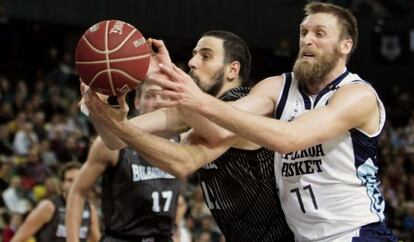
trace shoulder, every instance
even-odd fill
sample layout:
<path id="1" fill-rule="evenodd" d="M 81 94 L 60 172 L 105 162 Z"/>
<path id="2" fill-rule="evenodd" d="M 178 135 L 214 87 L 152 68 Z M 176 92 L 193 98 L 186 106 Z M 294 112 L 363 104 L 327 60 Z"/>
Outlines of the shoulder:
<path id="1" fill-rule="evenodd" d="M 46 199 L 42 200 L 37 206 L 36 209 L 37 209 L 47 212 L 54 212 L 54 211 L 56 207 L 52 200 L 48 199 Z"/>
<path id="2" fill-rule="evenodd" d="M 46 222 L 50 220 L 53 216 L 56 210 L 56 206 L 52 201 L 48 199 L 45 199 L 40 202 L 39 203 L 31 213 L 29 216 L 33 219 L 34 219 L 40 222 Z"/>
<path id="3" fill-rule="evenodd" d="M 229 90 L 222 95 L 219 99 L 223 101 L 233 101 L 243 97 L 249 94 L 250 90 L 250 88 L 246 87 L 238 87 Z"/>
<path id="4" fill-rule="evenodd" d="M 274 76 L 266 78 L 258 82 L 252 89 L 250 93 L 251 94 L 253 95 L 265 93 L 272 93 L 274 94 L 275 92 L 279 93 L 283 86 L 285 77 L 283 76 L 285 75 L 280 75 L 278 76 Z"/>
<path id="5" fill-rule="evenodd" d="M 335 92 L 327 106 L 330 112 L 339 115 L 340 120 L 351 123 L 350 127 L 361 129 L 368 133 L 375 133 L 378 129 L 380 113 L 380 102 L 374 89 L 369 85 L 362 83 L 354 83 L 342 86 Z"/>
<path id="6" fill-rule="evenodd" d="M 337 101 L 341 101 L 345 102 L 349 104 L 361 103 L 366 104 L 376 104 L 377 102 L 377 95 L 374 89 L 369 85 L 363 82 L 354 82 L 356 83 L 351 83 L 340 87 L 334 94 L 331 99 L 332 102 Z"/>

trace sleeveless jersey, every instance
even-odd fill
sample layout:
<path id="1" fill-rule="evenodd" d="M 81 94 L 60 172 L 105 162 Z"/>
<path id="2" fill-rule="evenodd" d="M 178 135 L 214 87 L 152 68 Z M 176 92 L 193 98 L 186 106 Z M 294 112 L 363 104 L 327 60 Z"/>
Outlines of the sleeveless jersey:
<path id="1" fill-rule="evenodd" d="M 382 103 L 377 95 L 377 100 L 380 116 L 380 127 L 375 134 L 369 135 L 362 131 L 355 128 L 327 142 L 294 152 L 286 154 L 275 153 L 275 170 L 281 203 L 289 225 L 298 241 L 351 241 L 340 238 L 359 230 L 360 226 L 384 220 L 384 211 L 385 203 L 379 189 L 378 170 L 378 162 L 376 158 L 377 147 L 379 136 L 385 121 L 385 111 Z M 291 121 L 308 111 L 327 105 L 330 99 L 337 89 L 345 85 L 353 85 L 353 83 L 366 83 L 358 75 L 345 71 L 315 97 L 310 97 L 303 92 L 294 78 L 292 73 L 285 74 L 284 86 L 275 111 L 275 118 L 286 121 Z"/>
<path id="2" fill-rule="evenodd" d="M 66 203 L 63 197 L 59 195 L 60 196 L 54 196 L 49 200 L 55 205 L 55 211 L 51 221 L 43 226 L 36 235 L 36 241 L 39 242 L 51 242 L 49 241 L 58 242 L 66 242 L 67 233 L 65 223 Z M 80 228 L 79 237 L 81 242 L 86 242 L 89 235 L 90 229 L 90 207 L 88 202 L 86 202 L 82 214 L 82 220 Z"/>
<path id="3" fill-rule="evenodd" d="M 116 166 L 111 166 L 106 169 L 103 175 L 102 184 L 102 206 L 104 225 L 106 237 L 103 241 L 141 241 L 147 239 L 147 241 L 170 241 L 175 225 L 175 218 L 180 187 L 180 181 L 171 175 L 150 164 L 133 149 L 128 148 L 120 150 L 119 157 Z"/>
<path id="4" fill-rule="evenodd" d="M 284 214 L 282 212 L 275 184 L 273 152 L 263 148 L 253 151 L 231 148 L 216 160 L 199 169 L 198 175 L 204 195 L 206 203 L 212 214 L 218 226 L 225 237 L 227 242 L 286 242 L 293 241 L 292 234 L 287 225 Z M 249 89 L 245 88 L 236 88 L 227 92 L 221 99 L 227 101 L 235 100 L 248 94 Z"/>

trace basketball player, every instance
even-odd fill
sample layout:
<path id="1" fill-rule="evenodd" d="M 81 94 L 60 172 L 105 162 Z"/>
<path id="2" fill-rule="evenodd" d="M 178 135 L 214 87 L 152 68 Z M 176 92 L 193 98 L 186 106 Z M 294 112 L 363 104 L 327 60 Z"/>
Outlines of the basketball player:
<path id="1" fill-rule="evenodd" d="M 203 93 L 191 82 L 191 78 L 178 69 L 163 68 L 164 71 L 170 74 L 172 81 L 157 78 L 166 90 L 161 93 L 172 99 L 161 101 L 160 106 L 178 105 L 180 109 L 187 109 L 204 116 L 233 132 L 275 151 L 275 167 L 280 199 L 288 222 L 298 241 L 396 241 L 395 235 L 384 225 L 384 201 L 378 186 L 378 163 L 376 156 L 379 135 L 384 125 L 385 115 L 383 104 L 372 87 L 357 75 L 347 71 L 346 64 L 357 45 L 358 37 L 357 24 L 353 15 L 347 10 L 335 5 L 313 2 L 305 7 L 306 15 L 300 26 L 299 54 L 293 68 L 293 72 L 265 79 L 256 85 L 249 95 L 229 105 Z M 216 131 L 223 137 L 225 131 Z M 273 118 L 261 117 L 265 115 Z"/>
<path id="2" fill-rule="evenodd" d="M 203 190 L 206 203 L 220 229 L 228 242 L 293 241 L 293 237 L 287 225 L 277 197 L 273 167 L 273 153 L 255 144 L 239 139 L 230 139 L 216 146 L 209 146 L 198 133 L 191 131 L 188 137 L 188 144 L 174 144 L 166 140 L 144 132 L 142 123 L 133 121 L 119 122 L 111 116 L 112 110 L 97 98 L 95 93 L 89 91 L 84 94 L 85 100 L 93 121 L 103 126 L 123 141 L 144 155 L 156 165 L 172 174 L 182 177 L 198 170 L 198 176 Z M 193 51 L 193 55 L 188 64 L 190 68 L 190 74 L 204 91 L 225 101 L 233 101 L 246 95 L 250 89 L 245 86 L 249 80 L 250 64 L 250 53 L 245 43 L 237 36 L 231 33 L 222 31 L 212 31 L 204 34 L 197 44 Z M 207 123 L 201 122 L 194 122 L 200 132 L 209 133 Z M 171 117 L 164 111 L 167 126 L 180 119 L 175 116 Z M 196 119 L 195 115 L 188 119 Z"/>
<path id="3" fill-rule="evenodd" d="M 33 236 L 35 236 L 37 242 L 66 242 L 67 233 L 65 225 L 65 213 L 67 209 L 66 202 L 69 190 L 77 176 L 78 176 L 81 165 L 75 162 L 70 162 L 63 166 L 60 172 L 62 194 L 41 201 L 28 216 L 11 241 L 14 242 L 26 242 Z M 80 230 L 77 235 L 80 237 L 79 241 L 99 241 L 100 235 L 99 222 L 96 210 L 94 206 L 88 202 L 82 211 Z"/>
<path id="4" fill-rule="evenodd" d="M 86 162 L 83 166 L 79 176 L 75 181 L 74 185 L 69 194 L 68 205 L 72 209 L 67 212 L 66 224 L 68 229 L 68 242 L 79 242 L 78 236 L 84 201 L 87 195 L 98 179 L 102 174 L 102 207 L 104 226 L 104 234 L 101 242 L 133 242 L 150 241 L 163 242 L 172 241 L 172 235 L 175 228 L 175 219 L 178 197 L 180 190 L 180 181 L 171 175 L 151 165 L 136 152 L 129 148 L 118 150 L 109 150 L 99 137 L 93 142 Z M 135 108 L 142 114 L 154 111 L 156 100 L 159 96 L 150 95 L 148 90 L 160 87 L 148 84 L 144 84 L 136 89 Z"/>

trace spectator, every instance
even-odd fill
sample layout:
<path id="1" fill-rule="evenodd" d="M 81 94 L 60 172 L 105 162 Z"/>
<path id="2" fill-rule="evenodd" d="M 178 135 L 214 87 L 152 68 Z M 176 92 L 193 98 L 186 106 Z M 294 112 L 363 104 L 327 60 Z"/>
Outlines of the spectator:
<path id="1" fill-rule="evenodd" d="M 22 184 L 21 177 L 17 176 L 13 176 L 10 183 L 10 187 L 5 190 L 2 195 L 7 208 L 9 211 L 21 214 L 25 214 L 26 213 L 31 209 L 31 205 L 28 200 L 25 196 L 24 191 Z"/>

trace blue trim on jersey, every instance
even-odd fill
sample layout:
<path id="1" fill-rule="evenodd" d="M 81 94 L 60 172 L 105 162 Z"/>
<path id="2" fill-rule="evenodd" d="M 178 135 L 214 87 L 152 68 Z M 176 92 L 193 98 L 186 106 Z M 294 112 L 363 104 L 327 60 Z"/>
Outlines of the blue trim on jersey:
<path id="1" fill-rule="evenodd" d="M 349 73 L 350 72 L 346 71 L 339 76 L 333 81 L 323 89 L 319 92 L 315 100 L 313 107 L 315 108 L 319 100 L 327 93 L 336 89 L 339 84 Z"/>
<path id="2" fill-rule="evenodd" d="M 312 103 L 310 98 L 303 92 L 302 88 L 299 88 L 299 91 L 304 101 L 304 106 L 306 110 L 310 110 L 312 106 Z"/>
<path id="3" fill-rule="evenodd" d="M 280 119 L 281 116 L 287 101 L 288 95 L 292 80 L 292 74 L 290 73 L 284 73 L 285 77 L 285 82 L 280 101 L 278 104 L 276 111 L 275 116 L 276 119 Z"/>
<path id="4" fill-rule="evenodd" d="M 354 152 L 356 173 L 356 175 L 361 182 L 361 183 L 366 189 L 367 195 L 371 201 L 371 211 L 379 217 L 380 221 L 384 220 L 385 201 L 380 191 L 379 186 L 380 182 L 377 176 L 378 170 L 378 163 L 376 157 L 377 153 L 376 152 L 379 136 L 376 136 L 371 138 L 356 129 L 350 130 Z"/>

